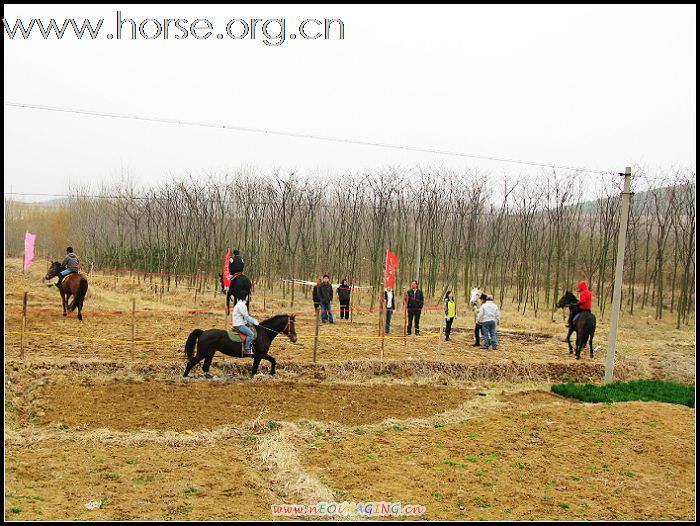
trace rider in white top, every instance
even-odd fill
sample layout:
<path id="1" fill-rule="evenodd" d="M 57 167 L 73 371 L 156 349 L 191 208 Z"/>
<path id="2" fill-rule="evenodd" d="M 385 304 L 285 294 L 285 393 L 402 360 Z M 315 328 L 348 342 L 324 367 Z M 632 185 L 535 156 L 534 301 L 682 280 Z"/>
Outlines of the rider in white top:
<path id="1" fill-rule="evenodd" d="M 254 336 L 253 332 L 246 324 L 247 322 L 258 327 L 259 323 L 256 319 L 249 315 L 246 304 L 247 295 L 245 295 L 239 299 L 234 308 L 232 316 L 232 322 L 233 328 L 248 336 L 245 341 L 243 356 L 250 356 L 253 354 L 251 350 L 252 340 Z"/>

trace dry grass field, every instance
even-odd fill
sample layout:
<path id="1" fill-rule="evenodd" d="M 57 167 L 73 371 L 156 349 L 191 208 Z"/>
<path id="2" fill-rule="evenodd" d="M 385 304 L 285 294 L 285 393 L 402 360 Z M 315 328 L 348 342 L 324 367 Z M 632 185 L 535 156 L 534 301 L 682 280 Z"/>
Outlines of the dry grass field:
<path id="1" fill-rule="evenodd" d="M 378 313 L 361 312 L 348 321 L 321 326 L 316 365 L 312 362 L 314 325 L 311 303 L 300 293 L 293 308 L 277 289 L 266 292 L 264 313 L 259 294 L 253 298 L 251 313 L 259 319 L 285 312 L 298 311 L 297 344 L 279 336 L 270 348 L 278 363 L 278 374 L 271 378 L 266 363 L 255 378 L 249 378 L 250 360 L 216 356 L 208 379 L 199 367 L 183 380 L 184 342 L 191 330 L 227 326 L 221 294 L 210 289 L 194 298 L 194 291 L 181 287 L 159 294 L 127 277 L 92 275 L 82 323 L 72 314 L 61 316 L 59 292 L 42 280 L 45 268 L 38 262 L 23 276 L 19 260 L 11 259 L 5 266 L 5 514 L 7 520 L 272 519 L 271 504 L 287 503 L 395 501 L 425 505 L 424 519 L 467 520 L 693 520 L 695 504 L 695 411 L 687 407 L 655 402 L 586 404 L 550 393 L 550 383 L 569 380 L 600 382 L 603 377 L 610 314 L 599 317 L 594 358 L 573 359 L 562 340 L 566 331 L 561 313 L 523 316 L 503 305 L 499 350 L 489 352 L 472 347 L 471 319 L 461 305 L 451 342 L 439 342 L 440 311 L 425 311 L 420 337 L 386 339 L 383 347 L 377 335 Z M 675 329 L 671 315 L 657 322 L 647 312 L 622 316 L 615 373 L 618 379 L 655 378 L 695 383 L 694 327 Z M 23 358 L 19 358 L 22 292 L 30 292 Z M 136 298 L 136 344 L 131 343 L 131 298 Z M 402 316 L 396 313 L 393 333 L 402 334 Z M 367 296 L 360 298 L 359 310 L 369 309 Z"/>

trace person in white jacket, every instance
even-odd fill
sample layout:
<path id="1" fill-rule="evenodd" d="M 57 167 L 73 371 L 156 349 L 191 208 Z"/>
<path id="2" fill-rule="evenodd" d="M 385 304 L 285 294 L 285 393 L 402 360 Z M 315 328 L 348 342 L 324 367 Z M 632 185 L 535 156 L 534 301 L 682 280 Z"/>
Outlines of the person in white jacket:
<path id="1" fill-rule="evenodd" d="M 245 295 L 239 299 L 234 308 L 232 316 L 232 322 L 233 328 L 248 336 L 245 341 L 243 356 L 252 356 L 253 354 L 251 347 L 254 335 L 253 331 L 245 323 L 249 323 L 256 326 L 260 325 L 256 319 L 249 315 L 246 304 L 247 295 Z"/>
<path id="2" fill-rule="evenodd" d="M 479 309 L 477 316 L 477 323 L 481 324 L 483 336 L 483 344 L 482 349 L 497 349 L 497 336 L 496 329 L 497 325 L 500 321 L 500 308 L 494 303 L 492 295 L 488 295 L 486 300 Z"/>

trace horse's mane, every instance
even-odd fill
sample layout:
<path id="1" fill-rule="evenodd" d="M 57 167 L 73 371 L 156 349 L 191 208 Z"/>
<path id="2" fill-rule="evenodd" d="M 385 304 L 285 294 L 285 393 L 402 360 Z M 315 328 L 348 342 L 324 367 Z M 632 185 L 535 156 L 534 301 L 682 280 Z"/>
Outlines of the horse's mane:
<path id="1" fill-rule="evenodd" d="M 266 326 L 273 324 L 278 321 L 279 321 L 279 319 L 284 317 L 288 317 L 288 315 L 286 314 L 279 314 L 265 320 L 261 322 L 261 326 L 262 325 L 264 324 Z"/>

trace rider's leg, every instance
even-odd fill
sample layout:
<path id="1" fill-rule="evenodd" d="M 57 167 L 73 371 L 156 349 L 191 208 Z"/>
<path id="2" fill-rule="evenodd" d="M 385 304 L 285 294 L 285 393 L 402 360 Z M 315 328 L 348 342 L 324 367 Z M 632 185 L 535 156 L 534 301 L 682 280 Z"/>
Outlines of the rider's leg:
<path id="1" fill-rule="evenodd" d="M 244 325 L 236 326 L 235 329 L 247 336 L 246 340 L 244 344 L 244 355 L 252 355 L 251 347 L 254 334 L 250 328 Z"/>
<path id="2" fill-rule="evenodd" d="M 60 284 L 62 280 L 62 278 L 71 273 L 72 272 L 70 269 L 66 269 L 62 271 L 61 271 L 58 276 L 58 280 L 55 286 L 60 288 Z"/>

